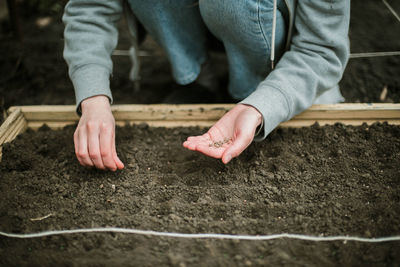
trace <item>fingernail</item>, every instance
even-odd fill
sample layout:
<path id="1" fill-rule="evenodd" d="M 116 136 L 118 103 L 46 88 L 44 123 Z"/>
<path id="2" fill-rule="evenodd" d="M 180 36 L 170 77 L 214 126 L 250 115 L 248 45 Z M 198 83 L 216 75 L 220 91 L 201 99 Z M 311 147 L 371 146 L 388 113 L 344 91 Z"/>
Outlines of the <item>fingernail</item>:
<path id="1" fill-rule="evenodd" d="M 227 164 L 232 158 L 232 156 L 231 155 L 227 155 L 226 160 Z"/>

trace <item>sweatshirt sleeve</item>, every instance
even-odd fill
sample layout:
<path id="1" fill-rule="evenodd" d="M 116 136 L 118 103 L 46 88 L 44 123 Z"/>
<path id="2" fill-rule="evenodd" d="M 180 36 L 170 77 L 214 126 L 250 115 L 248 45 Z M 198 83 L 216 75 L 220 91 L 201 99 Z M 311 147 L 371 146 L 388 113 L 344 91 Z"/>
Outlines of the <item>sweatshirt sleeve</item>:
<path id="1" fill-rule="evenodd" d="M 112 71 L 111 53 L 115 49 L 118 39 L 118 32 L 117 25 L 122 13 L 122 0 L 109 0 L 105 1 L 87 0 L 70 0 L 66 6 L 63 17 L 63 21 L 65 25 L 64 36 L 65 41 L 64 52 L 64 57 L 69 67 L 69 75 L 74 86 L 76 99 L 77 109 L 79 113 L 80 102 L 85 99 L 97 95 L 105 95 L 112 101 L 109 78 Z"/>
<path id="2" fill-rule="evenodd" d="M 315 98 L 331 88 L 335 87 L 341 78 L 349 57 L 349 48 L 348 33 L 350 14 L 350 1 L 344 0 L 323 0 L 319 1 L 309 0 L 302 0 L 297 2 L 293 36 L 289 50 L 285 52 L 276 67 L 251 95 L 240 103 L 253 106 L 263 114 L 264 130 L 260 135 L 255 137 L 256 142 L 262 140 L 276 127 L 282 122 L 288 120 L 311 106 Z"/>

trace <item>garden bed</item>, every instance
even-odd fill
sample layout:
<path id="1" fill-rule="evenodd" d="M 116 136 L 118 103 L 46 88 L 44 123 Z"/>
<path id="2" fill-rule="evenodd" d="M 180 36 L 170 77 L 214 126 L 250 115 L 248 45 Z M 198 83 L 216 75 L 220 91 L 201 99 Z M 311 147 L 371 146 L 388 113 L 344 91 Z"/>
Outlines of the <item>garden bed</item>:
<path id="1" fill-rule="evenodd" d="M 177 127 L 186 117 L 186 126 L 203 117 L 203 126 L 211 123 L 227 110 L 230 106 L 191 106 L 149 106 L 135 110 L 135 106 L 113 107 L 118 124 L 136 121 L 138 125 L 117 128 L 118 152 L 126 166 L 124 170 L 114 173 L 86 169 L 80 166 L 75 158 L 72 140 L 74 125 L 55 131 L 43 125 L 38 131 L 29 130 L 3 146 L 3 158 L 0 164 L 0 190 L 2 197 L 0 205 L 0 231 L 26 233 L 50 230 L 116 226 L 136 229 L 190 233 L 218 233 L 255 235 L 287 232 L 312 235 L 345 235 L 369 237 L 400 235 L 400 126 L 384 123 L 356 126 L 337 124 L 322 127 L 282 128 L 275 130 L 264 142 L 252 144 L 241 156 L 227 165 L 183 148 L 182 143 L 189 135 L 200 134 L 205 130 L 198 127 Z M 270 241 L 251 241 L 182 239 L 107 233 L 92 233 L 21 240 L 0 237 L 0 265 L 124 265 L 141 266 L 168 265 L 176 266 L 289 265 L 325 266 L 340 265 L 397 265 L 400 261 L 400 242 L 369 244 L 354 242 L 316 242 L 283 239 Z M 300 115 L 285 126 L 311 125 L 316 121 L 334 123 L 334 119 L 345 122 L 379 121 L 383 119 L 397 123 L 400 116 L 397 104 L 387 108 L 364 105 L 351 105 L 353 109 L 339 105 L 335 109 L 318 106 Z M 14 117 L 7 128 L 13 128 L 22 117 L 22 130 L 28 126 L 36 128 L 46 120 L 55 129 L 74 122 L 73 107 L 54 108 L 45 112 L 38 107 L 11 108 Z M 174 128 L 155 128 L 141 123 L 145 121 L 158 126 L 165 122 Z"/>

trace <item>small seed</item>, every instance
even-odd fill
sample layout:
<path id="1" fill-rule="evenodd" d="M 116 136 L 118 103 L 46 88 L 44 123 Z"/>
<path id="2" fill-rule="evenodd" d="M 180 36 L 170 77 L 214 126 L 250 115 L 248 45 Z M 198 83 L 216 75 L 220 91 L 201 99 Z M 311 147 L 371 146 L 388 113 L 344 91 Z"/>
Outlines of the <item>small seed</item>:
<path id="1" fill-rule="evenodd" d="M 224 141 L 224 143 L 228 143 L 229 144 L 230 143 L 232 139 L 230 138 L 225 138 Z"/>
<path id="2" fill-rule="evenodd" d="M 217 148 L 221 147 L 223 143 L 220 141 L 216 142 L 214 142 L 214 146 Z"/>
<path id="3" fill-rule="evenodd" d="M 209 147 L 210 147 L 214 146 L 215 148 L 219 148 L 223 146 L 225 144 L 230 144 L 232 140 L 231 138 L 224 138 L 224 140 L 220 141 L 212 142 L 214 143 L 209 143 Z"/>

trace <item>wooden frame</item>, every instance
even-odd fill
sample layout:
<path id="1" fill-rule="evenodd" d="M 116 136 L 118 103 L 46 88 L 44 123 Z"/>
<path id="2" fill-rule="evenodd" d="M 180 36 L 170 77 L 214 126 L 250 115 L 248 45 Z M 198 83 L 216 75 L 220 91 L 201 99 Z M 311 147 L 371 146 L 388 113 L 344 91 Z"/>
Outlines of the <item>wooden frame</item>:
<path id="1" fill-rule="evenodd" d="M 117 125 L 134 124 L 146 123 L 155 127 L 177 127 L 181 126 L 186 127 L 192 126 L 209 127 L 219 119 L 224 114 L 234 106 L 234 104 L 205 104 L 183 105 L 169 105 L 157 104 L 155 105 L 114 105 L 112 109 Z M 375 122 L 381 122 L 386 121 L 391 124 L 400 125 L 400 104 L 335 104 L 331 105 L 314 105 L 304 112 L 296 116 L 289 121 L 282 123 L 279 127 L 300 127 L 309 126 L 317 122 L 321 125 L 340 123 L 348 125 L 359 125 L 363 123 L 371 124 Z M 12 141 L 17 135 L 23 132 L 28 128 L 37 129 L 46 123 L 51 129 L 58 129 L 77 122 L 79 118 L 75 111 L 75 106 L 44 106 L 17 106 L 11 107 L 8 111 L 9 115 L 0 128 L 0 160 L 1 158 L 1 146 L 6 142 Z"/>

